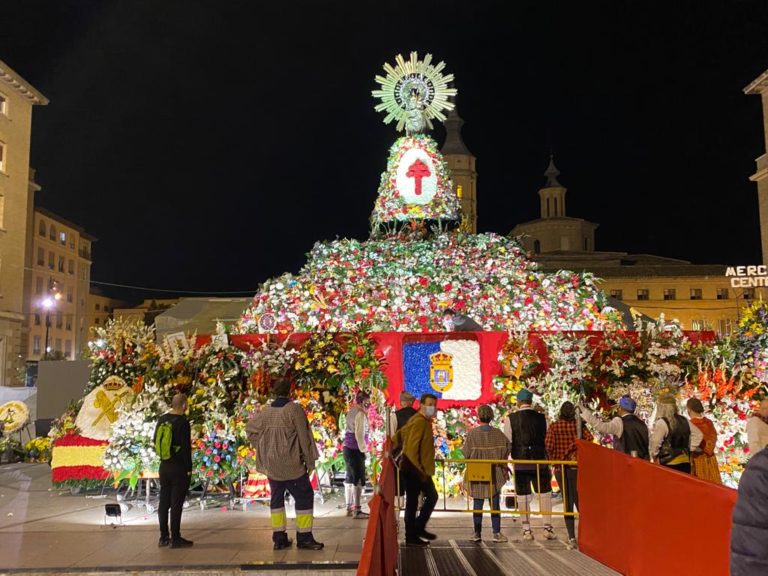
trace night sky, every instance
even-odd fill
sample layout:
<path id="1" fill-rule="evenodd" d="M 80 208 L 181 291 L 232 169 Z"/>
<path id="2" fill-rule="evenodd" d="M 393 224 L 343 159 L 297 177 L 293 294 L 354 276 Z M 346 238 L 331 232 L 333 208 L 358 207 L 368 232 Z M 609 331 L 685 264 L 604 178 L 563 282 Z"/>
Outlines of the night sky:
<path id="1" fill-rule="evenodd" d="M 190 292 L 252 294 L 265 278 L 299 269 L 315 240 L 349 237 L 364 239 L 388 149 L 398 134 L 373 108 L 374 76 L 399 53 L 429 52 L 455 75 L 464 141 L 477 158 L 479 230 L 507 234 L 517 223 L 539 217 L 538 194 L 551 150 L 567 188 L 567 214 L 597 222 L 596 249 L 658 254 L 705 264 L 753 264 L 760 259 L 756 185 L 748 180 L 764 148 L 760 99 L 741 90 L 768 67 L 768 3 L 764 0 L 688 1 L 471 1 L 373 2 L 320 0 L 263 2 L 5 0 L 3 7 L 0 57 L 52 101 L 34 112 L 31 163 L 43 188 L 37 203 L 80 225 L 97 237 L 92 275 L 94 281 Z M 103 288 L 106 294 L 141 299 L 163 293 Z M 442 145 L 444 133 L 440 127 L 432 134 Z"/>

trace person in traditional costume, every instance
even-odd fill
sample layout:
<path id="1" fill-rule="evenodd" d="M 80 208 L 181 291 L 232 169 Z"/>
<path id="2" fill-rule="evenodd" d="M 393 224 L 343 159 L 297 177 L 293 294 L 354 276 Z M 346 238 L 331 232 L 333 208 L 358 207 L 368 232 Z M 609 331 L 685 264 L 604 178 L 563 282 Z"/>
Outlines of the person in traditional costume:
<path id="1" fill-rule="evenodd" d="M 504 433 L 490 424 L 494 416 L 493 409 L 487 405 L 482 405 L 477 408 L 477 413 L 480 425 L 467 432 L 462 448 L 463 457 L 468 460 L 506 460 L 510 454 L 510 445 Z M 491 481 L 468 481 L 468 493 L 473 499 L 473 510 L 482 510 L 486 499 L 488 499 L 492 510 L 500 510 L 500 497 L 501 491 L 507 480 L 508 470 L 506 464 L 491 464 L 490 468 L 492 472 Z M 491 522 L 493 534 L 493 541 L 498 543 L 507 542 L 508 538 L 501 532 L 501 517 L 499 512 L 491 512 Z M 481 535 L 482 527 L 482 512 L 473 512 L 473 533 L 472 540 L 479 543 L 482 539 Z"/>
<path id="2" fill-rule="evenodd" d="M 702 439 L 698 446 L 691 446 L 691 474 L 699 478 L 718 484 L 722 484 L 718 461 L 715 453 L 717 441 L 717 432 L 712 421 L 703 416 L 704 408 L 700 400 L 696 398 L 689 398 L 686 404 L 687 411 L 691 426 L 701 430 Z"/>
<path id="3" fill-rule="evenodd" d="M 768 446 L 768 398 L 764 398 L 760 403 L 759 407 L 747 421 L 747 434 L 749 453 L 753 455 Z"/>

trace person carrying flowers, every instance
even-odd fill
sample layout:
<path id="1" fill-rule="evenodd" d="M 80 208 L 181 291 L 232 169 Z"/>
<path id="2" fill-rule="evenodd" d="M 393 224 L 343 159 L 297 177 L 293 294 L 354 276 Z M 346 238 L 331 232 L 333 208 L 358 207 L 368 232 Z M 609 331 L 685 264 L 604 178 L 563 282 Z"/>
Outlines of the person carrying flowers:
<path id="1" fill-rule="evenodd" d="M 286 528 L 285 491 L 289 492 L 295 501 L 297 540 L 297 549 L 321 550 L 324 545 L 315 540 L 312 532 L 313 522 L 314 492 L 308 476 L 315 468 L 315 463 L 319 455 L 304 409 L 290 399 L 291 382 L 285 378 L 280 378 L 272 385 L 273 402 L 251 418 L 245 428 L 250 445 L 256 449 L 255 469 L 268 477 L 271 494 L 270 508 L 274 550 L 280 550 L 290 547 L 293 542 L 287 535 Z"/>

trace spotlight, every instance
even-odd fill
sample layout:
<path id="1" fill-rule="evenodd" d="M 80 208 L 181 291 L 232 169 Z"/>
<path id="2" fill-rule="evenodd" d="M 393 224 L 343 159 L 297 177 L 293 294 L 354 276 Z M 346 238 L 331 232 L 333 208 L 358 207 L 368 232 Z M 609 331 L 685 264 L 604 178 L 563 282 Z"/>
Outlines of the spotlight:
<path id="1" fill-rule="evenodd" d="M 111 517 L 110 523 L 113 524 L 117 522 L 122 525 L 122 515 L 121 508 L 120 504 L 112 503 L 108 504 L 105 504 L 105 511 L 104 522 L 107 526 L 107 519 Z"/>

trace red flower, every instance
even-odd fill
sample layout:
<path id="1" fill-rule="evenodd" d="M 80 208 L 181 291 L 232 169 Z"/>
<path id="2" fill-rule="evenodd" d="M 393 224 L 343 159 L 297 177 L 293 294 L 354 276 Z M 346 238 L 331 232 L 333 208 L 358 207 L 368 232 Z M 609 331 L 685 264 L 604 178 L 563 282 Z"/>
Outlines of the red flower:
<path id="1" fill-rule="evenodd" d="M 426 286 L 429 284 L 429 280 L 425 277 L 421 276 L 418 281 L 421 286 Z"/>
<path id="2" fill-rule="evenodd" d="M 356 357 L 359 358 L 363 357 L 365 353 L 365 349 L 361 346 L 357 346 L 355 352 Z"/>
<path id="3" fill-rule="evenodd" d="M 365 369 L 361 370 L 360 376 L 363 378 L 367 378 L 370 374 L 370 368 L 363 368 Z"/>
<path id="4" fill-rule="evenodd" d="M 221 460 L 220 456 L 216 455 L 216 457 L 215 455 L 213 459 L 214 461 L 215 462 L 219 462 Z"/>

